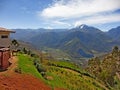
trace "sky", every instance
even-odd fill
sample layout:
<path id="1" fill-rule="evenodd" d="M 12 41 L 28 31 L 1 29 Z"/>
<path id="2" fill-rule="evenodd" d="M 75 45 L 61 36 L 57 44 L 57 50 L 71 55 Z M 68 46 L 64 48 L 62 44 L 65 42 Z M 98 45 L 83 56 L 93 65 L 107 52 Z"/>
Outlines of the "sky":
<path id="1" fill-rule="evenodd" d="M 51 29 L 60 28 L 72 28 L 78 26 L 82 24 L 86 24 L 87 25 L 96 27 L 103 31 L 106 31 L 112 28 L 114 28 L 118 26 L 120 26 L 120 0 L 0 0 L 0 27 L 3 27 L 11 29 L 20 28 L 30 28 L 34 29 L 41 28 Z"/>

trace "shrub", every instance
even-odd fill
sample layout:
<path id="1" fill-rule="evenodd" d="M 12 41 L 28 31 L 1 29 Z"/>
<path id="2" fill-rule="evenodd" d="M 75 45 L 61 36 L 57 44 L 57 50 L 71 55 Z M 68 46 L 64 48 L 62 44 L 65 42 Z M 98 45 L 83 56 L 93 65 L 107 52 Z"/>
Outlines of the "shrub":
<path id="1" fill-rule="evenodd" d="M 41 72 L 41 74 L 43 77 L 47 74 L 45 72 Z"/>
<path id="2" fill-rule="evenodd" d="M 33 62 L 35 66 L 37 66 L 35 65 L 40 63 L 40 61 L 35 59 Z"/>
<path id="3" fill-rule="evenodd" d="M 33 53 L 29 55 L 32 57 L 38 58 L 39 56 Z"/>
<path id="4" fill-rule="evenodd" d="M 27 54 L 27 52 L 26 48 L 23 48 L 23 53 L 26 54 Z"/>
<path id="5" fill-rule="evenodd" d="M 22 74 L 20 73 L 22 73 L 21 68 L 15 68 L 15 72 Z"/>
<path id="6" fill-rule="evenodd" d="M 44 68 L 43 67 L 40 63 L 40 60 L 36 60 L 36 58 L 33 62 L 35 66 L 39 73 L 41 73 L 42 76 L 45 76 L 46 69 Z"/>
<path id="7" fill-rule="evenodd" d="M 40 73 L 42 72 L 46 72 L 46 71 L 42 66 L 41 64 L 38 64 L 37 69 Z"/>

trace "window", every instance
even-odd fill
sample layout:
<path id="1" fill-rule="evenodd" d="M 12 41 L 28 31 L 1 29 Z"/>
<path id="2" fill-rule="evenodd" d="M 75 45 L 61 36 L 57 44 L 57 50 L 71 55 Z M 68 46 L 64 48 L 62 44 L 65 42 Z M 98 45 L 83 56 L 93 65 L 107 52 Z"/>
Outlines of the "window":
<path id="1" fill-rule="evenodd" d="M 8 36 L 6 35 L 2 35 L 1 38 L 8 38 Z"/>

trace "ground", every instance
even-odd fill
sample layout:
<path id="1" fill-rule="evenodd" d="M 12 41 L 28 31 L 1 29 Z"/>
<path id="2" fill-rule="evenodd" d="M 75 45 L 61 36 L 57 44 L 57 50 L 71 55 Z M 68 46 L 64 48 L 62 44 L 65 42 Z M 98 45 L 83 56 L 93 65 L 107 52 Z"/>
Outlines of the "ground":
<path id="1" fill-rule="evenodd" d="M 8 75 L 16 73 L 14 71 L 14 70 L 17 66 L 18 58 L 14 56 L 15 57 L 11 57 L 9 61 L 11 64 L 6 71 L 0 72 L 0 75 L 6 74 L 10 74 Z"/>
<path id="2" fill-rule="evenodd" d="M 1 84 L 0 88 L 2 88 L 4 90 L 51 90 L 51 88 L 41 81 L 34 77 L 30 75 L 25 75 L 17 74 L 13 74 L 15 75 L 10 76 L 12 75 L 1 75 L 0 78 L 0 86 Z"/>
<path id="3" fill-rule="evenodd" d="M 47 85 L 42 81 L 39 79 L 32 76 L 33 75 L 21 74 L 15 73 L 14 70 L 17 66 L 17 61 L 18 61 L 17 57 L 12 57 L 11 61 L 10 59 L 11 65 L 8 69 L 9 70 L 3 71 L 5 72 L 0 72 L 0 90 L 51 90 L 51 87 Z"/>

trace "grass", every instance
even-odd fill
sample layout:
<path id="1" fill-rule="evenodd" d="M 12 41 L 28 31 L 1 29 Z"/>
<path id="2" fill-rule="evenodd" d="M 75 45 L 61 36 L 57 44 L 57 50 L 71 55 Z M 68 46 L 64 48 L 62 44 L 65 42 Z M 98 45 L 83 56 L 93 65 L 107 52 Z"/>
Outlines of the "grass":
<path id="1" fill-rule="evenodd" d="M 80 67 L 76 65 L 75 64 L 68 61 L 50 61 L 49 64 L 53 64 L 52 65 L 64 67 L 72 69 L 76 69 L 83 70 L 81 69 L 80 68 Z"/>
<path id="2" fill-rule="evenodd" d="M 47 68 L 47 72 L 46 75 L 51 76 L 55 79 L 51 80 L 45 80 L 49 83 L 48 84 L 54 87 L 59 87 L 66 88 L 70 90 L 103 90 L 104 87 L 102 87 L 102 84 L 101 84 L 93 78 L 92 78 L 89 76 L 85 75 L 85 71 L 83 70 L 78 66 L 73 63 L 66 61 L 60 61 L 50 60 L 52 61 L 48 61 L 48 64 L 43 66 L 46 68 Z"/>
<path id="3" fill-rule="evenodd" d="M 115 86 L 114 86 L 113 90 L 120 90 L 120 79 L 119 81 L 118 77 L 114 77 L 115 82 Z"/>
<path id="4" fill-rule="evenodd" d="M 50 65 L 63 68 L 73 70 L 74 71 L 82 74 L 91 76 L 93 79 L 94 77 L 89 74 L 89 73 L 84 70 L 79 66 L 74 63 L 67 61 L 56 61 L 50 60 L 52 61 L 48 62 L 48 65 Z"/>
<path id="5" fill-rule="evenodd" d="M 47 72 L 46 75 L 54 77 L 53 78 L 53 80 L 46 80 L 46 82 L 54 88 L 55 87 L 67 88 L 66 87 L 66 86 L 59 76 L 56 75 L 56 74 L 49 72 Z"/>
<path id="6" fill-rule="evenodd" d="M 33 58 L 30 57 L 30 56 L 23 54 L 19 54 L 18 59 L 19 57 L 18 66 L 20 69 L 21 67 L 21 71 L 25 74 L 31 74 L 38 78 L 41 78 L 42 80 L 42 76 L 41 75 L 37 70 L 33 64 Z"/>
<path id="7" fill-rule="evenodd" d="M 103 89 L 99 84 L 97 81 L 92 78 L 88 76 L 85 76 L 84 74 L 76 72 L 71 69 L 74 69 L 81 70 L 80 68 L 73 63 L 72 63 L 65 61 L 50 61 L 50 63 L 53 63 L 59 66 L 66 67 L 68 67 L 68 69 L 59 67 L 53 65 L 43 64 L 44 68 L 46 68 L 47 69 L 46 74 L 46 76 L 50 76 L 54 79 L 51 80 L 43 78 L 42 76 L 37 70 L 33 63 L 33 60 L 36 58 L 33 58 L 27 55 L 23 54 L 19 54 L 18 59 L 19 57 L 18 66 L 20 69 L 21 67 L 21 71 L 25 74 L 31 74 L 38 78 L 39 78 L 45 81 L 45 82 L 53 87 L 53 89 L 56 87 L 67 88 L 65 89 L 74 90 L 103 90 Z"/>
<path id="8" fill-rule="evenodd" d="M 52 76 L 54 79 L 55 80 L 50 80 L 46 81 L 49 82 L 47 83 L 54 87 L 61 87 L 66 88 L 70 90 L 103 90 L 103 88 L 97 83 L 99 82 L 95 82 L 97 81 L 89 77 L 85 76 L 81 74 L 77 74 L 73 72 L 65 70 L 65 69 L 59 67 L 49 66 L 48 65 L 49 70 L 48 68 L 47 75 L 48 75 Z"/>

